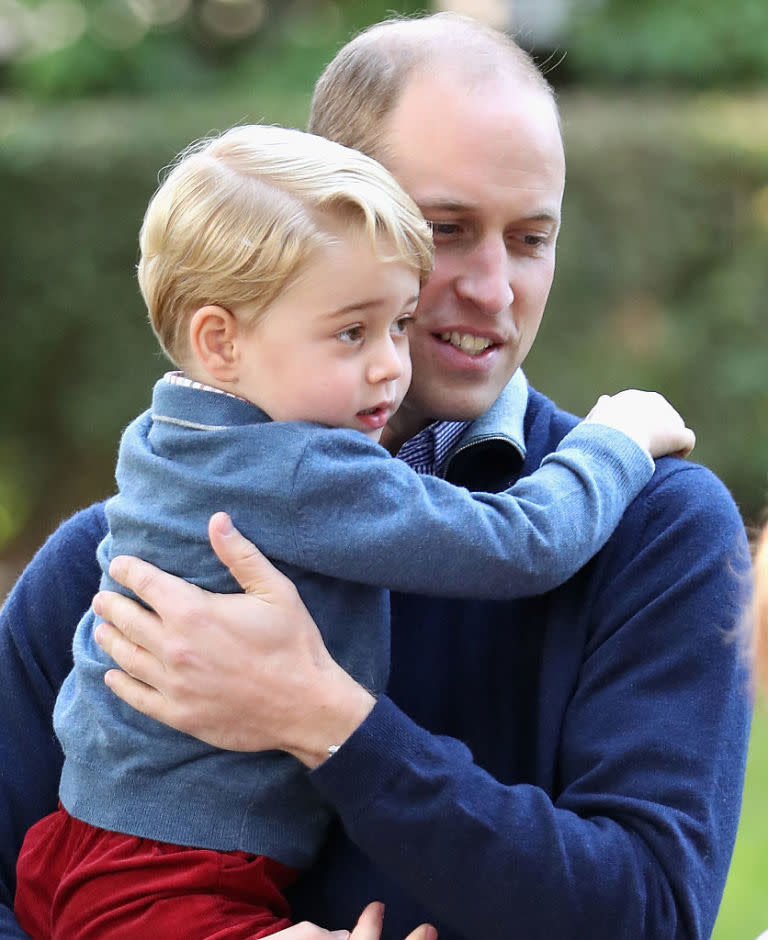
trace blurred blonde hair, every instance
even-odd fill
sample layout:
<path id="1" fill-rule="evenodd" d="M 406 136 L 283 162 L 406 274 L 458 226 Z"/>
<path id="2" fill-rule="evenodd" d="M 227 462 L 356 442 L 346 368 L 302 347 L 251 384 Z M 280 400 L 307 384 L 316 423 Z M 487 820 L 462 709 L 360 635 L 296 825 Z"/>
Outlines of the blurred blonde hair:
<path id="1" fill-rule="evenodd" d="M 402 260 L 418 274 L 422 283 L 432 268 L 432 243 L 430 230 L 416 206 L 384 168 L 361 153 L 308 133 L 265 125 L 243 125 L 194 143 L 180 154 L 150 202 L 141 228 L 138 280 L 155 333 L 168 356 L 178 364 L 187 353 L 186 327 L 195 310 L 212 303 L 230 309 L 246 304 L 253 323 L 306 266 L 318 248 L 331 243 L 340 223 L 359 229 L 385 261 Z M 391 255 L 381 256 L 380 237 L 385 237 Z"/>
<path id="2" fill-rule="evenodd" d="M 530 55 L 508 35 L 470 18 L 453 12 L 442 12 L 422 17 L 394 17 L 371 26 L 349 41 L 326 67 L 315 85 L 308 127 L 311 132 L 356 148 L 387 165 L 387 118 L 395 108 L 408 81 L 419 72 L 452 75 L 469 85 L 507 75 L 541 90 L 550 97 L 557 114 L 553 89 Z"/>
<path id="3" fill-rule="evenodd" d="M 754 559 L 754 598 L 753 602 L 754 618 L 754 655 L 755 673 L 758 686 L 768 695 L 768 523 L 763 529 L 757 543 Z"/>

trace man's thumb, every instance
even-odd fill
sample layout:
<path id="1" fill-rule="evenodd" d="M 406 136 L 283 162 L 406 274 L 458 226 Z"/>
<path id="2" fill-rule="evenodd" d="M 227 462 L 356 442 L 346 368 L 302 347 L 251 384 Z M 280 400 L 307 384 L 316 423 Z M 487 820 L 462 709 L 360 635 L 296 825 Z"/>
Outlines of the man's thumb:
<path id="1" fill-rule="evenodd" d="M 228 569 L 246 593 L 264 595 L 272 593 L 270 583 L 270 575 L 276 575 L 277 571 L 259 550 L 235 528 L 228 514 L 224 512 L 217 512 L 210 518 L 208 530 L 210 543 L 218 558 Z"/>

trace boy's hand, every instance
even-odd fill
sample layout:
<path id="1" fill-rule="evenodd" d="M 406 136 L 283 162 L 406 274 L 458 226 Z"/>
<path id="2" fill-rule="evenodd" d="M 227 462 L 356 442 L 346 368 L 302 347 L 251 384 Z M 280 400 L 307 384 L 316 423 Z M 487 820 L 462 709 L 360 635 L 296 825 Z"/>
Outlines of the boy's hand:
<path id="1" fill-rule="evenodd" d="M 671 454 L 684 457 L 691 453 L 695 444 L 695 433 L 687 427 L 678 412 L 658 393 L 631 389 L 620 392 L 612 396 L 602 395 L 584 420 L 589 423 L 600 423 L 621 431 L 629 436 L 655 458 Z"/>

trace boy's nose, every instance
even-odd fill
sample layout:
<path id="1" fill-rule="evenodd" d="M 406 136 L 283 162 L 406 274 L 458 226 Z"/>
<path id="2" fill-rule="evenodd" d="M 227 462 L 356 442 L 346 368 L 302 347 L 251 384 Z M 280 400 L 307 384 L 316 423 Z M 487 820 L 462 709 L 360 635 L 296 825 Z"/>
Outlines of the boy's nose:
<path id="1" fill-rule="evenodd" d="M 392 339 L 389 337 L 378 342 L 368 364 L 368 380 L 372 383 L 378 383 L 386 381 L 393 381 L 399 378 L 403 372 L 403 364 L 400 353 Z"/>

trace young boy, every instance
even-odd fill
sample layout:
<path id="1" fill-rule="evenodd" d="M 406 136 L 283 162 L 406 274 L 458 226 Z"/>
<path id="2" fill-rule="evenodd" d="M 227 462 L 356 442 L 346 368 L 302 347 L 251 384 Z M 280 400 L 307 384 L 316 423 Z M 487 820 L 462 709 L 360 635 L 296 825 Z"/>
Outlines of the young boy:
<path id="1" fill-rule="evenodd" d="M 108 504 L 109 533 L 98 550 L 104 588 L 119 589 L 107 571 L 116 554 L 136 554 L 213 591 L 236 591 L 237 586 L 210 550 L 206 521 L 220 508 L 290 575 L 322 630 L 329 649 L 344 668 L 375 692 L 386 686 L 390 617 L 386 589 L 499 599 L 543 592 L 570 577 L 606 542 L 626 506 L 651 477 L 654 455 L 691 449 L 693 436 L 661 397 L 632 392 L 601 401 L 535 474 L 501 495 L 470 493 L 435 477 L 419 476 L 376 443 L 411 381 L 407 329 L 431 265 L 431 232 L 413 203 L 383 168 L 365 156 L 319 137 L 272 127 L 246 125 L 190 147 L 151 200 L 141 233 L 140 284 L 158 339 L 182 371 L 166 375 L 155 387 L 151 408 L 127 428 L 116 467 L 119 493 Z M 324 835 L 329 815 L 293 757 L 277 752 L 259 755 L 220 751 L 135 713 L 106 690 L 102 676 L 111 663 L 93 640 L 94 614 L 89 611 L 78 628 L 74 645 L 75 666 L 56 701 L 55 726 L 65 753 L 60 810 L 31 828 L 20 858 L 16 910 L 20 922 L 33 938 L 132 937 L 259 937 L 290 924 L 282 890 L 302 867 L 310 865 Z"/>

